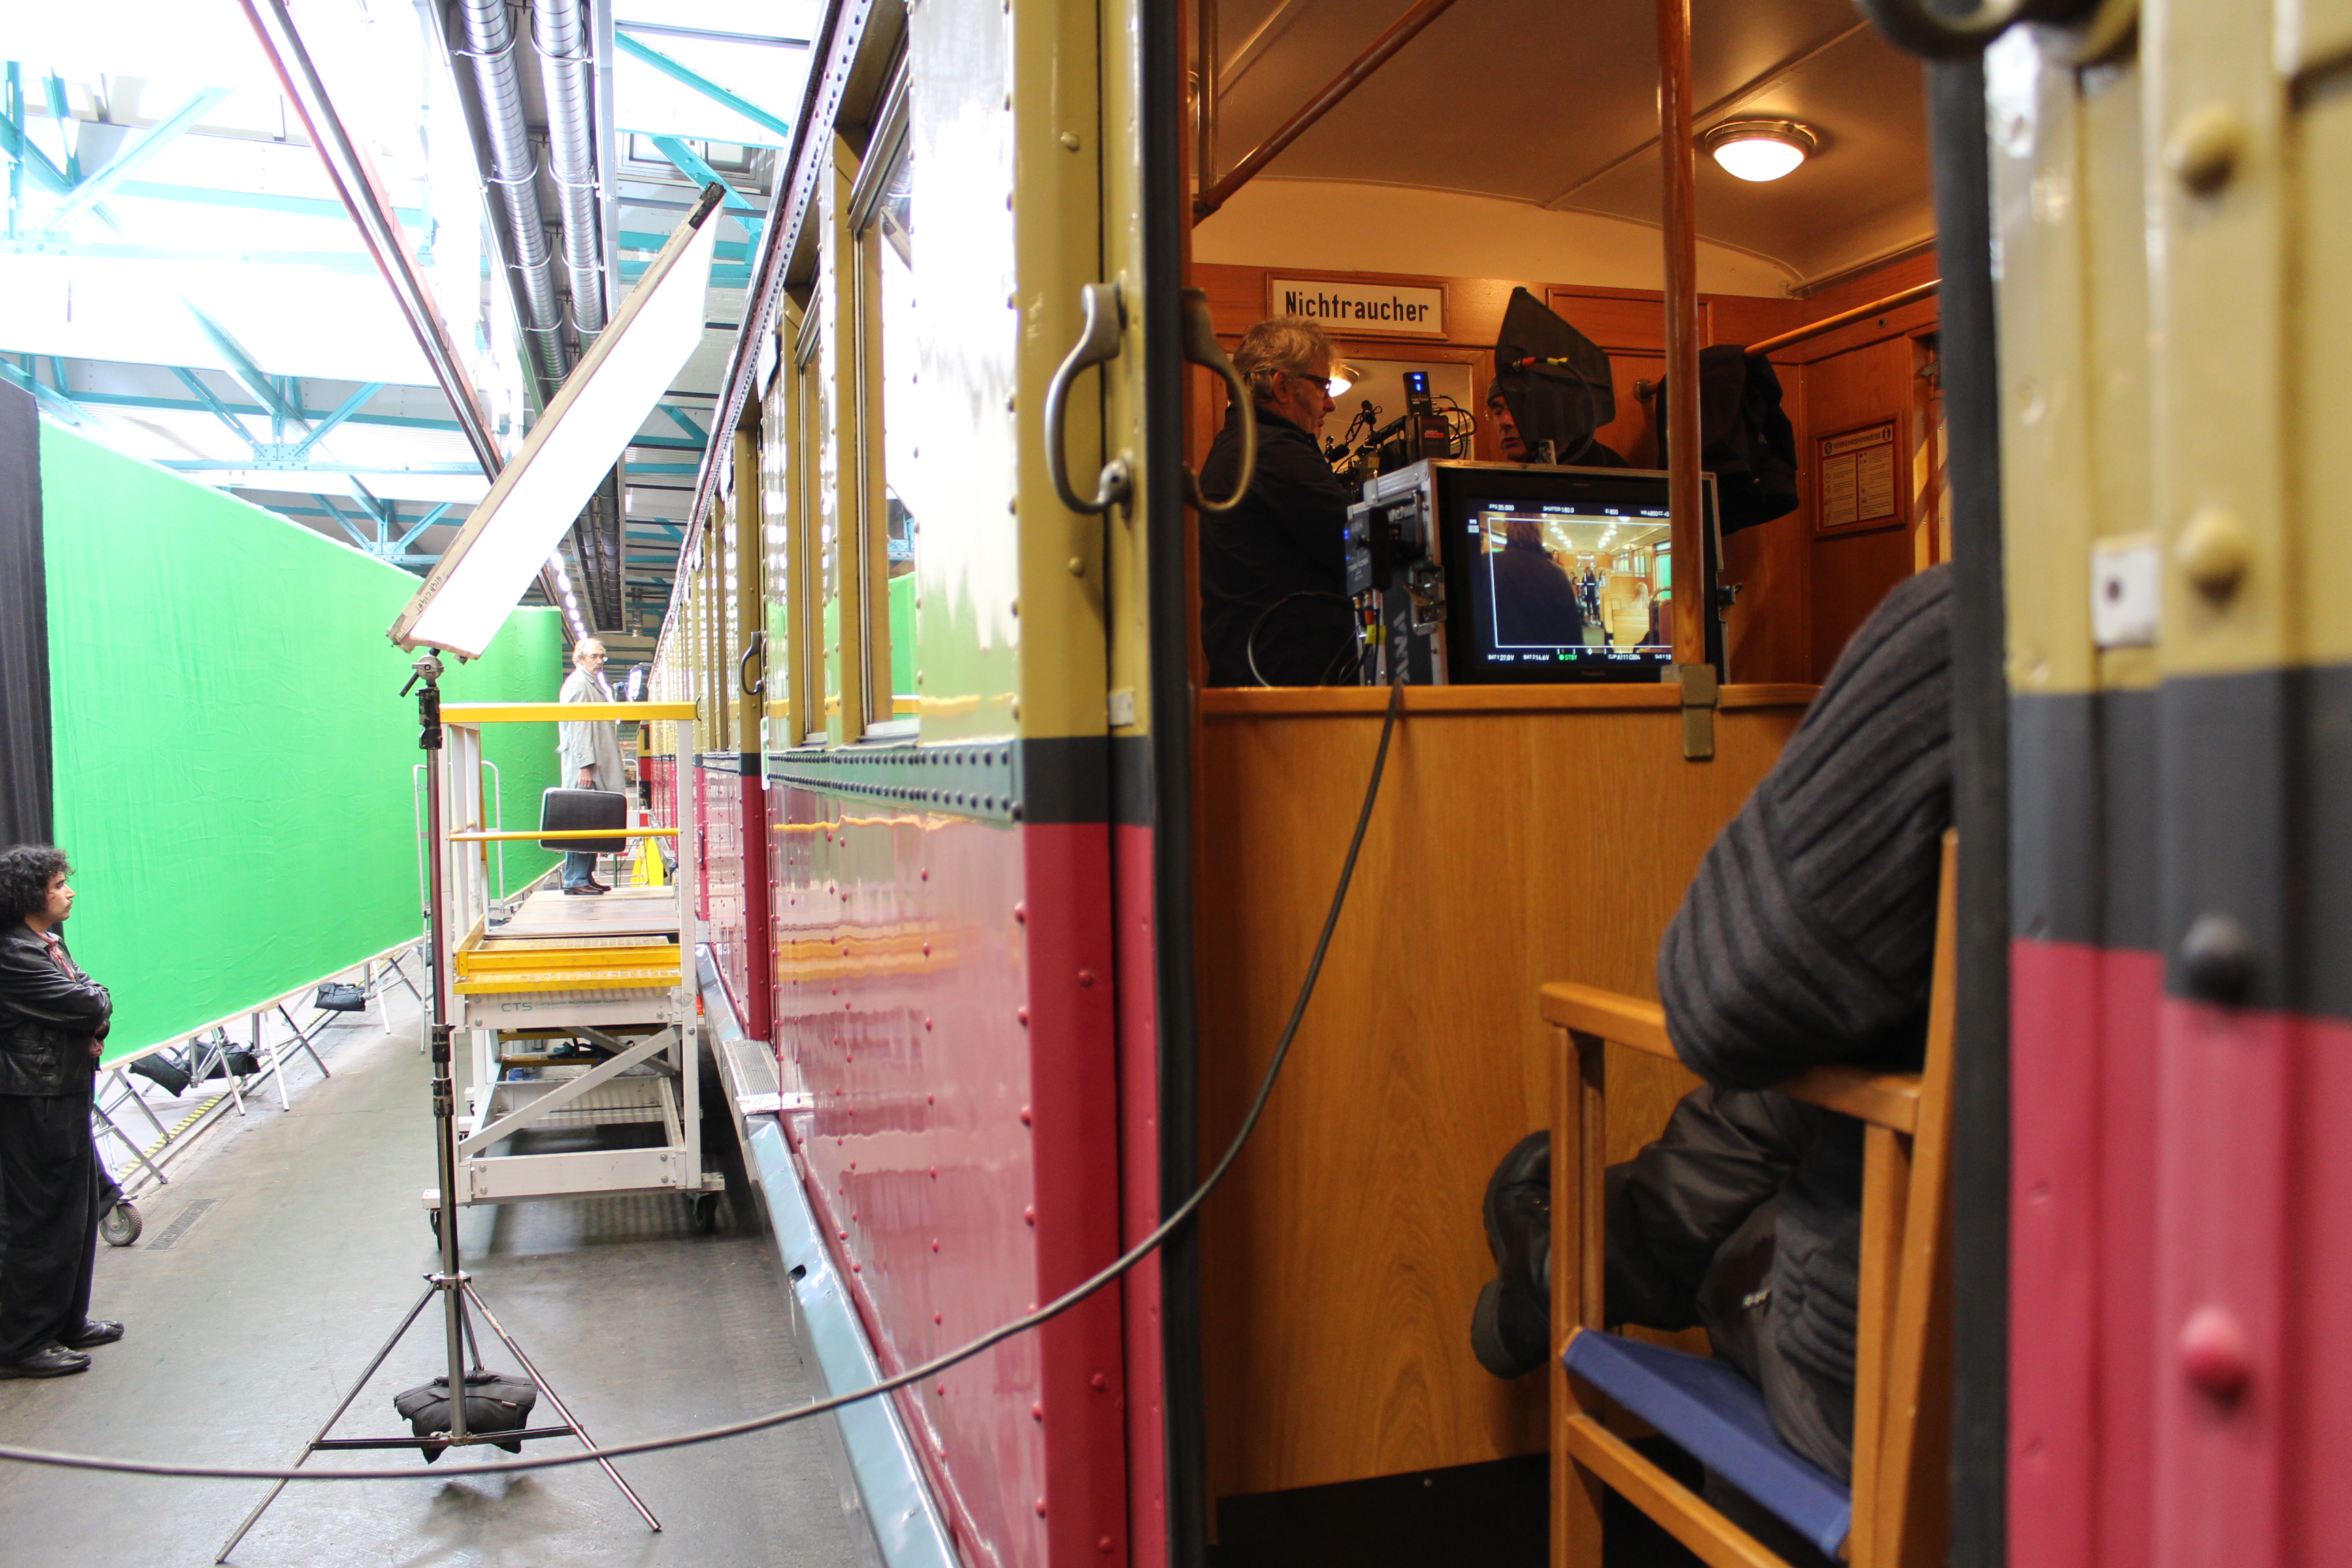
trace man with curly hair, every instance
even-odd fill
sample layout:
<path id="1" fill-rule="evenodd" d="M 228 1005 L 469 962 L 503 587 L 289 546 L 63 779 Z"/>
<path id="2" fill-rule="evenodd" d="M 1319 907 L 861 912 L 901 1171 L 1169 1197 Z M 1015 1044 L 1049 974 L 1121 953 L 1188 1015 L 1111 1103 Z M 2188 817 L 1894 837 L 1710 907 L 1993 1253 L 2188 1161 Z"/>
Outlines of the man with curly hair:
<path id="1" fill-rule="evenodd" d="M 110 1023 L 110 994 L 75 964 L 58 932 L 75 900 L 66 855 L 50 846 L 16 846 L 0 852 L 0 1194 L 5 1194 L 7 1226 L 5 1256 L 0 1256 L 0 1378 L 62 1376 L 88 1369 L 84 1349 L 122 1338 L 121 1323 L 89 1319 L 101 1177 L 91 1134 L 90 1106 L 97 1063 Z"/>

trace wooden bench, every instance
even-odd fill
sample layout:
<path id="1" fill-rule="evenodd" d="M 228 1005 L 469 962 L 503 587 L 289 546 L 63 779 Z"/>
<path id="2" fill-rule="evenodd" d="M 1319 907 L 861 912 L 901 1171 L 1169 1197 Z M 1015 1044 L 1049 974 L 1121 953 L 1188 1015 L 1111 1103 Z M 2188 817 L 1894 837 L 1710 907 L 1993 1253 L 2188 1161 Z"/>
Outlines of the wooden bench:
<path id="1" fill-rule="evenodd" d="M 1600 1568 L 1603 1487 L 1614 1489 L 1715 1568 L 1787 1568 L 1783 1560 L 1654 1463 L 1603 1420 L 1610 1399 L 1566 1365 L 1573 1358 L 1610 1383 L 1617 1403 L 1684 1447 L 1746 1456 L 1764 1474 L 1790 1461 L 1811 1472 L 1811 1531 L 1820 1540 L 1824 1477 L 1756 1427 L 1761 1395 L 1739 1410 L 1748 1384 L 1716 1363 L 1604 1332 L 1603 1209 L 1607 1045 L 1675 1058 L 1659 1005 L 1584 985 L 1559 983 L 1541 988 L 1541 1014 L 1557 1030 L 1553 1178 L 1553 1563 L 1556 1568 Z M 1955 973 L 1955 837 L 1946 835 L 1927 1048 L 1921 1073 L 1890 1074 L 1842 1067 L 1819 1067 L 1777 1087 L 1790 1097 L 1855 1117 L 1866 1125 L 1853 1476 L 1842 1557 L 1861 1568 L 1928 1568 L 1948 1557 L 1948 1510 L 1945 1474 L 1949 1405 L 1948 1122 Z M 1579 1335 L 1605 1336 L 1576 1353 Z"/>

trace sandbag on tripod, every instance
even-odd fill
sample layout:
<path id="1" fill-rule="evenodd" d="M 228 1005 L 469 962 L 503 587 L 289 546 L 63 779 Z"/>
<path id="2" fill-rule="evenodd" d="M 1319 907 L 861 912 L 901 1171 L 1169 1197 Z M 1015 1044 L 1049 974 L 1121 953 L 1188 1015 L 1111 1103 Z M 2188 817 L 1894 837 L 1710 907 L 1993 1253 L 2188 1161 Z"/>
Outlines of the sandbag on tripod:
<path id="1" fill-rule="evenodd" d="M 486 1435 L 525 1428 L 539 1391 L 536 1384 L 527 1380 L 478 1369 L 465 1374 L 466 1421 L 469 1432 Z M 448 1378 L 445 1374 L 394 1396 L 395 1412 L 409 1422 L 417 1438 L 431 1438 L 449 1431 Z M 436 1462 L 446 1450 L 446 1445 L 422 1444 L 419 1448 L 427 1463 Z M 520 1453 L 520 1440 L 499 1441 L 494 1445 L 510 1453 Z"/>

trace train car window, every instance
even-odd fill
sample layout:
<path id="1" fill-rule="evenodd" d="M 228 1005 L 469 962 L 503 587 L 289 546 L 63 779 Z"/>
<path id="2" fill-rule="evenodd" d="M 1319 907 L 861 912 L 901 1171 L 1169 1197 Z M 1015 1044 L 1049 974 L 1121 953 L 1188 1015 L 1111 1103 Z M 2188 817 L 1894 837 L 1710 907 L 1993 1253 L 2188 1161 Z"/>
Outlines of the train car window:
<path id="1" fill-rule="evenodd" d="M 761 622 L 765 641 L 761 744 L 762 752 L 793 744 L 800 739 L 799 640 L 793 634 L 792 613 L 801 599 L 793 577 L 794 435 L 797 416 L 798 371 L 786 352 L 778 353 L 778 367 L 763 398 L 760 426 L 760 503 L 763 586 Z M 789 316 L 779 327 L 779 337 L 787 339 L 798 323 Z"/>
<path id="2" fill-rule="evenodd" d="M 838 482 L 842 462 L 840 442 L 835 438 L 835 381 L 823 331 L 812 334 L 806 376 L 808 425 L 812 445 L 806 449 L 814 453 L 813 495 L 814 595 L 820 610 L 818 656 L 813 664 L 818 677 L 818 710 L 811 713 L 811 739 L 822 741 L 842 713 L 845 668 L 841 605 L 842 575 L 840 552 L 843 499 Z M 811 313 L 820 317 L 827 307 L 822 292 Z"/>
<path id="3" fill-rule="evenodd" d="M 912 265 L 910 148 L 901 147 L 887 176 L 865 239 L 877 260 L 880 329 L 883 516 L 878 519 L 885 567 L 882 611 L 887 617 L 887 685 L 890 719 L 911 725 L 919 715 L 916 561 L 920 511 L 914 500 L 919 431 L 915 413 L 919 380 L 915 281 Z"/>
<path id="4" fill-rule="evenodd" d="M 790 568 L 801 606 L 793 625 L 800 644 L 795 658 L 803 694 L 795 740 L 803 744 L 822 743 L 825 737 L 829 705 L 837 700 L 838 680 L 829 681 L 826 664 L 835 639 L 831 519 L 824 500 L 832 470 L 825 436 L 828 409 L 820 353 L 821 300 L 813 299 L 802 320 L 802 328 L 794 346 L 793 560 Z"/>
<path id="5" fill-rule="evenodd" d="M 919 512 L 909 494 L 918 444 L 913 405 L 917 374 L 914 279 L 911 264 L 911 152 L 903 85 L 891 90 L 850 199 L 858 289 L 856 327 L 859 337 L 861 497 L 866 505 L 856 565 L 866 700 L 864 733 L 880 738 L 910 735 L 916 731 L 915 541 Z"/>

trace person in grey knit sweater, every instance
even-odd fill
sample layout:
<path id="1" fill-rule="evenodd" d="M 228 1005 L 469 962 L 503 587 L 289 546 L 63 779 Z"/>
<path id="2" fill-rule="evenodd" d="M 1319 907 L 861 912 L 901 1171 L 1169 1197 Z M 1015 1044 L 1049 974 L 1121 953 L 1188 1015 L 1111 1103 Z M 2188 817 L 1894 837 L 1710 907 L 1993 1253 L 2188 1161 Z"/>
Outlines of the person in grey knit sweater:
<path id="1" fill-rule="evenodd" d="M 1942 835 L 1951 822 L 1948 679 L 1951 589 L 1948 568 L 1937 567 L 1900 584 L 1853 637 L 1780 758 L 1711 847 L 1662 943 L 1656 977 L 1669 1035 L 1682 1061 L 1706 1082 L 1679 1103 L 1663 1137 L 1607 1174 L 1605 1297 L 1609 1320 L 1673 1330 L 1705 1325 L 1717 1352 L 1759 1384 L 1780 1436 L 1813 1463 L 1841 1479 L 1850 1474 L 1860 1230 L 1862 1124 L 1769 1092 L 1770 1086 L 1823 1062 L 1891 1070 L 1917 1067 L 1924 1049 Z M 1481 1298 L 1473 1344 L 1488 1370 L 1510 1376 L 1541 1363 L 1549 1333 L 1549 1137 L 1538 1133 L 1511 1151 L 1488 1188 L 1486 1225 L 1501 1271 Z"/>

